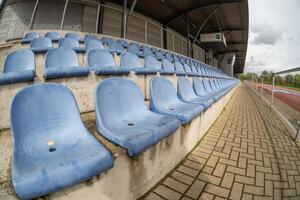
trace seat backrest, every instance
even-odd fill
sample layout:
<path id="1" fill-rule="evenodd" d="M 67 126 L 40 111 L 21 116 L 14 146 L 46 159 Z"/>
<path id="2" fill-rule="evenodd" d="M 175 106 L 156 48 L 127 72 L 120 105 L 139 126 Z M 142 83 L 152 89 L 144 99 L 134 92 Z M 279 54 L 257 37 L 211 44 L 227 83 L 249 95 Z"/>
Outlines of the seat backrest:
<path id="1" fill-rule="evenodd" d="M 115 41 L 111 38 L 109 37 L 103 37 L 99 40 L 105 45 L 107 45 Z"/>
<path id="2" fill-rule="evenodd" d="M 168 52 L 165 54 L 165 58 L 172 62 L 174 61 L 174 59 L 171 53 Z"/>
<path id="3" fill-rule="evenodd" d="M 174 65 L 171 61 L 167 59 L 163 59 L 162 62 L 162 66 L 164 70 L 170 71 L 174 71 Z"/>
<path id="4" fill-rule="evenodd" d="M 84 41 L 86 42 L 91 39 L 96 40 L 98 40 L 97 36 L 89 34 L 87 34 L 86 36 L 85 34 Z"/>
<path id="5" fill-rule="evenodd" d="M 36 84 L 25 88 L 18 92 L 13 99 L 11 107 L 11 125 L 14 141 L 14 148 L 26 151 L 26 150 L 33 151 L 29 148 L 23 148 L 25 143 L 27 145 L 43 134 L 45 135 L 45 143 L 40 143 L 45 146 L 45 150 L 48 151 L 47 142 L 47 138 L 51 138 L 51 133 L 53 132 L 61 134 L 61 137 L 66 137 L 66 134 L 72 130 L 76 130 L 76 128 L 84 128 L 83 124 L 81 120 L 79 110 L 74 96 L 68 88 L 60 84 L 50 83 L 46 83 L 42 84 Z M 81 132 L 76 131 L 71 131 L 74 137 Z M 42 157 L 45 154 L 41 154 Z"/>
<path id="6" fill-rule="evenodd" d="M 194 98 L 198 98 L 197 97 L 195 93 L 192 85 L 186 77 L 178 77 L 177 80 L 178 96 L 185 100 L 190 100 Z"/>
<path id="7" fill-rule="evenodd" d="M 185 72 L 183 65 L 179 62 L 175 62 L 175 68 L 177 72 Z"/>
<path id="8" fill-rule="evenodd" d="M 24 39 L 28 40 L 32 40 L 39 37 L 39 34 L 36 32 L 29 32 L 25 34 L 23 38 Z"/>
<path id="9" fill-rule="evenodd" d="M 140 51 L 138 47 L 131 45 L 129 45 L 127 50 L 129 50 L 127 51 L 136 55 L 139 55 L 140 53 Z"/>
<path id="10" fill-rule="evenodd" d="M 151 56 L 145 56 L 144 60 L 144 64 L 146 68 L 149 68 L 156 69 L 160 70 L 162 66 L 161 67 L 161 62 L 158 61 L 155 57 Z"/>
<path id="11" fill-rule="evenodd" d="M 109 78 L 102 81 L 96 86 L 95 91 L 95 103 L 97 118 L 98 122 L 102 123 L 106 126 L 112 128 L 122 121 L 129 123 L 131 119 L 136 119 L 140 115 L 141 115 L 149 110 L 145 107 L 144 98 L 138 86 L 133 81 L 123 78 L 118 78 Z"/>
<path id="12" fill-rule="evenodd" d="M 35 70 L 35 59 L 34 55 L 32 51 L 28 49 L 22 49 L 10 53 L 6 58 L 4 64 L 3 73 L 13 72 L 25 70 Z"/>
<path id="13" fill-rule="evenodd" d="M 144 55 L 147 56 L 155 56 L 151 49 L 148 47 L 144 47 L 143 50 Z"/>
<path id="14" fill-rule="evenodd" d="M 45 66 L 46 70 L 48 68 L 67 67 L 70 67 L 79 66 L 77 55 L 75 51 L 71 49 L 67 48 L 55 48 L 57 49 L 52 49 L 47 52 L 45 59 Z"/>
<path id="15" fill-rule="evenodd" d="M 185 62 L 184 66 L 184 70 L 189 73 L 192 73 L 192 71 L 191 67 L 187 64 Z"/>
<path id="16" fill-rule="evenodd" d="M 65 38 L 71 38 L 76 40 L 79 41 L 81 40 L 81 36 L 77 33 L 66 33 L 65 36 Z"/>
<path id="17" fill-rule="evenodd" d="M 50 39 L 53 40 L 60 40 L 61 38 L 59 33 L 57 32 L 47 32 L 45 35 L 45 37 Z"/>
<path id="18" fill-rule="evenodd" d="M 52 47 L 52 43 L 51 39 L 44 37 L 39 37 L 41 38 L 37 38 L 31 41 L 30 47 L 37 48 L 44 48 L 48 47 L 50 48 Z"/>
<path id="19" fill-rule="evenodd" d="M 87 50 L 100 49 L 104 49 L 104 47 L 101 41 L 99 40 L 91 39 L 87 39 L 89 40 L 85 40 L 85 46 Z"/>
<path id="20" fill-rule="evenodd" d="M 121 54 L 120 66 L 123 67 L 131 68 L 135 68 L 144 67 L 141 64 L 141 63 L 138 56 L 132 53 L 129 52 L 125 52 Z"/>
<path id="21" fill-rule="evenodd" d="M 191 67 L 192 72 L 196 74 L 198 74 L 198 70 L 196 66 L 192 64 Z"/>
<path id="22" fill-rule="evenodd" d="M 115 41 L 125 48 L 129 47 L 128 46 L 128 42 L 127 41 L 122 39 L 117 39 L 119 40 Z"/>
<path id="23" fill-rule="evenodd" d="M 178 104 L 180 101 L 178 98 L 176 91 L 172 83 L 168 80 L 162 77 L 156 77 L 150 80 L 150 91 L 151 101 L 152 107 L 154 104 L 156 108 L 165 109 L 166 109 L 170 106 Z M 153 109 L 153 108 L 154 107 L 150 108 Z"/>
<path id="24" fill-rule="evenodd" d="M 58 47 L 74 48 L 76 48 L 80 46 L 79 43 L 79 41 L 75 39 L 70 37 L 69 38 L 65 37 L 67 38 L 62 38 L 59 42 Z"/>
<path id="25" fill-rule="evenodd" d="M 114 41 L 110 42 L 109 41 L 108 47 L 110 50 L 119 52 L 123 52 L 124 51 L 123 46 L 118 43 Z"/>
<path id="26" fill-rule="evenodd" d="M 59 40 L 58 47 L 74 48 L 75 48 L 79 47 L 79 43 L 78 40 L 77 40 L 73 38 L 61 38 L 63 39 Z"/>
<path id="27" fill-rule="evenodd" d="M 132 42 L 128 45 L 130 46 L 134 46 L 139 49 L 140 49 L 140 45 L 139 44 L 135 42 Z"/>
<path id="28" fill-rule="evenodd" d="M 104 49 L 95 49 L 88 51 L 87 59 L 87 63 L 88 67 L 111 67 L 116 66 L 113 56 L 108 50 Z"/>
<path id="29" fill-rule="evenodd" d="M 164 57 L 162 53 L 158 51 L 155 52 L 155 57 L 160 60 L 162 60 Z"/>
<path id="30" fill-rule="evenodd" d="M 201 80 L 203 81 L 203 85 L 205 89 L 206 92 L 211 93 L 213 92 L 211 85 L 210 86 L 209 80 L 205 79 Z"/>
<path id="31" fill-rule="evenodd" d="M 193 80 L 193 87 L 196 94 L 200 96 L 206 96 L 207 94 L 203 84 L 203 81 L 198 78 L 194 77 Z"/>
<path id="32" fill-rule="evenodd" d="M 173 58 L 174 62 L 180 62 L 180 61 L 177 55 L 175 54 L 173 54 Z"/>

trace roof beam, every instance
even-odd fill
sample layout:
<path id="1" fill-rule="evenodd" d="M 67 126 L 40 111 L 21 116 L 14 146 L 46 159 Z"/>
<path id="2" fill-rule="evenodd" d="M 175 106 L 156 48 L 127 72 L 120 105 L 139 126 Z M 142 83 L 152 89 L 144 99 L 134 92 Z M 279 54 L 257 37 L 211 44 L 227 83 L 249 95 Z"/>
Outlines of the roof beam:
<path id="1" fill-rule="evenodd" d="M 200 27 L 197 33 L 193 42 L 193 45 L 196 41 L 196 40 L 198 37 L 201 31 L 207 22 L 210 18 L 215 12 L 222 4 L 220 4 L 216 6 L 210 13 L 206 18 L 205 20 Z"/>
<path id="2" fill-rule="evenodd" d="M 179 12 L 179 14 L 177 14 L 168 19 L 164 22 L 167 26 L 168 25 L 173 22 L 182 17 L 186 14 L 190 13 L 191 12 L 197 11 L 197 10 L 206 8 L 211 6 L 215 6 L 221 4 L 235 3 L 239 2 L 243 2 L 243 0 L 232 0 L 224 2 L 223 0 L 214 0 L 216 1 L 206 4 L 202 4 L 194 8 L 189 9 L 184 12 Z M 166 0 L 165 0 L 165 2 L 169 2 Z"/>

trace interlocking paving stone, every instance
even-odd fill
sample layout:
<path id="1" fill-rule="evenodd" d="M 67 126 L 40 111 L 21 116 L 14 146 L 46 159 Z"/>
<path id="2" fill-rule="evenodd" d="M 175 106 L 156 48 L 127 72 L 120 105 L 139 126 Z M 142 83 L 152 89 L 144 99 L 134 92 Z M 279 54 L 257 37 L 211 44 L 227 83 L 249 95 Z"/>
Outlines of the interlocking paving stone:
<path id="1" fill-rule="evenodd" d="M 237 89 L 228 104 L 224 110 L 210 129 L 194 149 L 178 166 L 147 194 L 150 194 L 145 199 L 168 199 L 172 198 L 177 199 L 252 199 L 300 199 L 300 149 L 286 129 L 283 123 L 263 101 L 253 93 L 245 87 L 242 83 Z"/>

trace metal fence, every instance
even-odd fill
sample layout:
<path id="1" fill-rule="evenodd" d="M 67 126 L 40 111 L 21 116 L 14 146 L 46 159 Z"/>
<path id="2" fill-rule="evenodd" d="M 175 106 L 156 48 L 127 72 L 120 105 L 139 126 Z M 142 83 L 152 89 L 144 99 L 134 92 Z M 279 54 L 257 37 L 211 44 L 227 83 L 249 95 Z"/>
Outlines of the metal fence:
<path id="1" fill-rule="evenodd" d="M 289 125 L 291 131 L 295 133 L 295 139 L 298 139 L 300 131 L 300 90 L 298 91 L 295 89 L 284 86 L 278 84 L 276 85 L 275 77 L 286 74 L 295 73 L 300 73 L 300 68 L 291 69 L 274 73 L 271 79 L 271 83 L 270 80 L 266 81 L 264 77 L 252 77 L 252 80 L 247 82 L 247 84 L 251 89 L 268 103 L 269 107 L 282 117 Z"/>

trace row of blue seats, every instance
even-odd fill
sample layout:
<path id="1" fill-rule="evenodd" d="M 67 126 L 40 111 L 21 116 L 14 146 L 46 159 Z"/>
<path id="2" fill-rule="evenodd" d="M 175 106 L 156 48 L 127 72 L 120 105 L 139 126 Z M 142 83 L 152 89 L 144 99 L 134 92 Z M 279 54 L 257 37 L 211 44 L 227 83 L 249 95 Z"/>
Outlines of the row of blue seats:
<path id="1" fill-rule="evenodd" d="M 184 65 L 176 61 L 173 63 L 167 59 L 159 60 L 152 56 L 145 56 L 144 61 L 144 65 L 143 67 L 137 55 L 129 52 L 123 52 L 120 56 L 120 66 L 116 65 L 113 54 L 106 49 L 94 49 L 87 52 L 87 67 L 80 67 L 79 64 L 77 55 L 75 51 L 69 48 L 55 48 L 50 50 L 46 53 L 44 67 L 44 75 L 46 79 L 68 77 L 87 76 L 90 71 L 94 71 L 98 75 L 124 75 L 129 74 L 131 70 L 140 75 L 160 73 L 162 75 L 169 75 L 174 74 L 179 75 L 215 77 L 216 78 L 225 78 L 221 73 L 217 74 L 213 74 L 203 67 L 197 67 L 193 65 L 184 64 Z M 28 49 L 22 49 L 10 53 L 7 57 L 4 64 L 3 72 L 0 76 L 0 85 L 9 84 L 33 80 L 35 76 L 35 57 L 32 51 Z"/>
<path id="2" fill-rule="evenodd" d="M 85 36 L 83 41 L 78 33 L 66 33 L 64 38 L 60 37 L 59 33 L 55 32 L 49 32 L 45 34 L 45 37 L 39 37 L 38 33 L 33 32 L 29 32 L 24 36 L 23 40 L 31 42 L 31 50 L 36 53 L 45 53 L 52 48 L 52 42 L 59 42 L 58 47 L 65 47 L 74 49 L 76 52 L 81 53 L 94 49 L 103 49 L 105 44 L 110 52 L 120 54 L 126 51 L 133 53 L 142 58 L 146 56 L 151 56 L 155 57 L 160 61 L 163 59 L 167 59 L 172 62 L 179 62 L 183 65 L 185 64 L 192 65 L 197 67 L 202 66 L 210 72 L 215 75 L 219 74 L 223 74 L 220 70 L 213 68 L 206 64 L 199 61 L 170 52 L 163 49 L 159 49 L 145 45 L 141 45 L 135 42 L 128 44 L 127 40 L 119 39 L 116 41 L 109 37 L 103 37 L 99 40 L 97 36 L 89 34 Z M 85 42 L 85 47 L 80 47 L 79 42 Z"/>
<path id="3" fill-rule="evenodd" d="M 114 161 L 110 152 L 89 133 L 81 120 L 79 110 L 73 94 L 67 87 L 53 83 L 44 83 L 26 87 L 16 94 L 11 105 L 11 127 L 13 135 L 13 144 L 12 181 L 16 192 L 21 199 L 29 199 L 47 194 L 88 179 L 113 167 Z M 102 81 L 95 87 L 95 101 L 96 123 L 97 132 L 115 144 L 127 149 L 129 156 L 135 156 L 175 132 L 179 128 L 180 123 L 185 124 L 189 122 L 230 90 L 237 82 L 233 80 L 217 79 L 207 82 L 203 82 L 195 76 L 192 85 L 185 76 L 178 79 L 178 89 L 177 94 L 172 82 L 162 77 L 154 77 L 150 82 L 151 97 L 150 102 L 150 111 L 146 106 L 141 92 L 138 87 L 133 81 L 123 78 L 109 78 Z"/>

